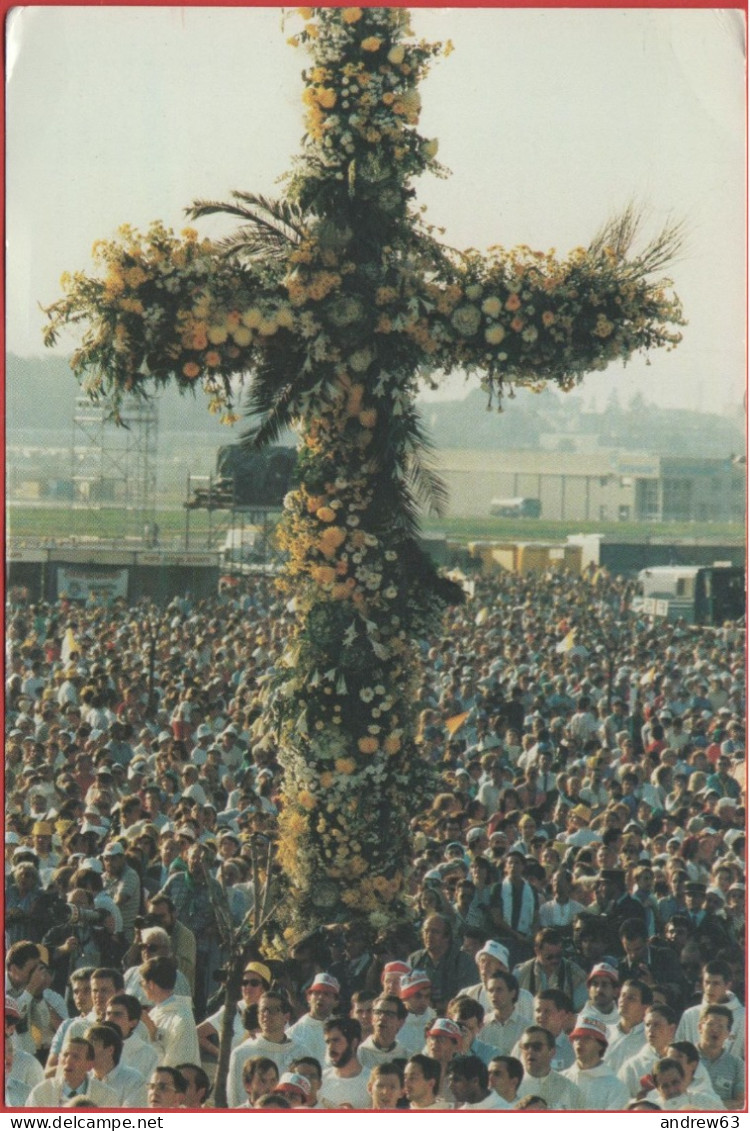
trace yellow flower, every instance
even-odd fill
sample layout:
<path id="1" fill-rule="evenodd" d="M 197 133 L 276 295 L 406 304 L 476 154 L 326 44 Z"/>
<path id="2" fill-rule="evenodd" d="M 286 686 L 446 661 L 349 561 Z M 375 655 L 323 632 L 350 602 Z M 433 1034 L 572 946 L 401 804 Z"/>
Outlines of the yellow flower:
<path id="1" fill-rule="evenodd" d="M 134 289 L 147 280 L 147 273 L 140 267 L 136 266 L 127 270 L 126 275 L 127 284 Z"/>
<path id="2" fill-rule="evenodd" d="M 378 51 L 380 49 L 382 42 L 377 36 L 369 36 L 361 42 L 361 46 L 362 50 L 373 53 Z"/>
<path id="3" fill-rule="evenodd" d="M 329 523 L 334 521 L 336 517 L 336 512 L 330 506 L 320 506 L 316 512 L 316 517 L 322 522 Z"/>
<path id="4" fill-rule="evenodd" d="M 336 571 L 330 566 L 319 566 L 313 573 L 314 580 L 320 585 L 325 586 L 331 585 L 335 582 L 336 576 Z"/>
<path id="5" fill-rule="evenodd" d="M 327 771 L 320 775 L 319 781 L 320 785 L 323 789 L 330 789 L 334 782 L 334 778 L 332 773 Z M 319 832 L 324 830 L 319 827 Z"/>
<path id="6" fill-rule="evenodd" d="M 252 343 L 252 334 L 251 329 L 241 326 L 235 328 L 231 331 L 233 339 L 238 346 L 242 347 L 246 347 Z"/>
<path id="7" fill-rule="evenodd" d="M 492 345 L 497 345 L 501 343 L 505 336 L 505 331 L 503 327 L 499 325 L 495 325 L 488 328 L 485 332 L 485 338 L 488 343 Z"/>
<path id="8" fill-rule="evenodd" d="M 319 541 L 318 545 L 320 550 L 326 557 L 331 558 L 334 556 L 336 551 L 346 539 L 346 532 L 340 527 L 331 526 L 324 531 Z"/>
<path id="9" fill-rule="evenodd" d="M 394 732 L 385 739 L 384 744 L 384 749 L 387 754 L 392 755 L 396 754 L 401 747 L 401 739 L 398 733 Z"/>
<path id="10" fill-rule="evenodd" d="M 542 312 L 542 322 L 545 327 L 551 326 L 555 321 L 555 316 L 553 312 L 549 311 Z"/>
<path id="11" fill-rule="evenodd" d="M 398 65 L 403 62 L 405 55 L 405 50 L 403 45 L 397 44 L 388 52 L 388 61 L 394 65 Z"/>
<path id="12" fill-rule="evenodd" d="M 334 107 L 336 103 L 336 94 L 334 90 L 325 87 L 321 87 L 316 89 L 316 97 L 319 105 L 325 109 L 330 109 Z"/>
<path id="13" fill-rule="evenodd" d="M 338 772 L 342 774 L 352 774 L 356 768 L 356 762 L 351 758 L 340 758 L 335 761 L 335 767 Z"/>
<path id="14" fill-rule="evenodd" d="M 502 307 L 500 300 L 497 296 L 489 296 L 482 304 L 482 310 L 488 317 L 497 318 L 501 311 Z"/>
<path id="15" fill-rule="evenodd" d="M 315 808 L 317 804 L 317 800 L 309 791 L 303 790 L 298 795 L 297 800 L 302 807 L 308 811 L 310 811 Z"/>
<path id="16" fill-rule="evenodd" d="M 373 737 L 364 737 L 358 740 L 358 748 L 362 754 L 376 754 L 378 747 L 378 741 Z"/>
<path id="17" fill-rule="evenodd" d="M 359 423 L 365 428 L 370 429 L 374 427 L 377 420 L 377 411 L 374 409 L 367 409 L 359 413 Z"/>
<path id="18" fill-rule="evenodd" d="M 301 7 L 297 9 L 297 13 L 302 19 L 307 20 L 311 19 L 314 14 L 314 9 L 309 7 Z"/>
<path id="19" fill-rule="evenodd" d="M 343 21 L 348 24 L 354 24 L 360 20 L 362 16 L 362 11 L 360 7 L 343 8 L 342 17 Z"/>
<path id="20" fill-rule="evenodd" d="M 247 328 L 256 329 L 260 326 L 263 316 L 261 311 L 256 307 L 251 307 L 241 315 L 241 321 Z"/>
<path id="21" fill-rule="evenodd" d="M 211 343 L 215 345 L 223 344 L 227 340 L 228 334 L 226 326 L 218 324 L 212 324 L 208 330 L 208 338 Z"/>

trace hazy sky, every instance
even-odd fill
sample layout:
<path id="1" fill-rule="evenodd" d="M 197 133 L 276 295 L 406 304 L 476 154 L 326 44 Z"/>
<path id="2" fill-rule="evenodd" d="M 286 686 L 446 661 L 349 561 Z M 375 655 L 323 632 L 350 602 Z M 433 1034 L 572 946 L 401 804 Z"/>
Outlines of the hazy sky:
<path id="1" fill-rule="evenodd" d="M 423 86 L 422 134 L 440 139 L 439 158 L 453 173 L 446 181 L 425 175 L 417 186 L 429 220 L 446 229 L 445 240 L 457 247 L 523 243 L 560 252 L 588 242 L 602 222 L 633 199 L 642 203 L 652 232 L 672 217 L 686 221 L 685 251 L 671 273 L 689 320 L 682 345 L 672 354 L 654 353 L 649 369 L 641 359 L 587 379 L 584 389 L 601 402 L 616 383 L 624 401 L 640 390 L 659 402 L 710 410 L 741 401 L 745 386 L 744 19 L 737 10 L 537 10 L 444 8 L 414 10 L 417 35 L 454 41 L 455 53 L 437 62 Z M 89 267 L 91 244 L 126 222 L 142 228 L 157 218 L 178 229 L 186 224 L 181 209 L 196 197 L 224 198 L 233 187 L 274 194 L 303 133 L 300 72 L 308 57 L 285 42 L 300 24 L 277 8 L 17 7 L 7 20 L 7 347 L 24 356 L 43 354 L 39 305 L 55 301 L 61 272 Z"/>

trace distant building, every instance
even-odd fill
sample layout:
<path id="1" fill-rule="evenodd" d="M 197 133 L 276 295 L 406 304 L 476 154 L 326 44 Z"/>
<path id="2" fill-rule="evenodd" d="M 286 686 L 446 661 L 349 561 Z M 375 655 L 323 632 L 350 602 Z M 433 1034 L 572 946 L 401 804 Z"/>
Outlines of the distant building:
<path id="1" fill-rule="evenodd" d="M 744 522 L 746 513 L 746 465 L 731 458 L 719 459 L 661 456 L 625 451 L 594 452 L 504 451 L 443 450 L 437 453 L 437 466 L 450 491 L 449 512 L 453 516 L 489 515 L 492 500 L 501 497 L 521 497 L 540 500 L 541 519 L 614 522 Z"/>

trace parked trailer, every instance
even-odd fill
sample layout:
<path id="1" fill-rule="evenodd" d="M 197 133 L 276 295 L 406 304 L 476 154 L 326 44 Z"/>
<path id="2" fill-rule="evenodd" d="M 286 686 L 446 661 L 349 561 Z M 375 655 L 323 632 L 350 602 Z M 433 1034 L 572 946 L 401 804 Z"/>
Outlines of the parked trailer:
<path id="1" fill-rule="evenodd" d="M 662 566 L 641 570 L 638 575 L 638 593 L 631 606 L 633 611 L 663 617 L 672 622 L 681 618 L 689 623 L 699 625 L 716 625 L 743 618 L 746 612 L 745 568 L 722 564 L 709 566 Z"/>

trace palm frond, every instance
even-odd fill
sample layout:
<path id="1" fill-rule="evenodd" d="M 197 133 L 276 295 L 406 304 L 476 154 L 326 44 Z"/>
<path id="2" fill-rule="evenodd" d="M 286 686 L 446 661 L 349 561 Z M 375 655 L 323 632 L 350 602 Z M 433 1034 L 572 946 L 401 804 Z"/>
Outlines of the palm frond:
<path id="1" fill-rule="evenodd" d="M 196 219 L 209 215 L 222 214 L 234 216 L 245 220 L 251 227 L 264 230 L 284 239 L 287 244 L 298 242 L 304 234 L 305 229 L 303 216 L 299 209 L 288 201 L 275 201 L 263 196 L 233 190 L 230 201 L 200 200 L 194 202 L 186 211 L 189 218 Z"/>
<path id="2" fill-rule="evenodd" d="M 266 256 L 277 258 L 284 257 L 288 254 L 289 244 L 285 236 L 267 229 L 259 230 L 247 226 L 243 226 L 230 235 L 215 242 L 215 247 L 219 255 L 225 258 L 237 255 L 244 255 L 250 258 L 255 258 Z"/>
<path id="3" fill-rule="evenodd" d="M 448 500 L 448 491 L 446 485 L 437 472 L 434 466 L 435 446 L 426 432 L 417 410 L 413 408 L 402 417 L 404 424 L 402 438 L 406 460 L 404 470 L 407 487 L 414 495 L 417 501 L 426 509 L 428 514 L 435 517 L 442 517 L 446 512 Z"/>
<path id="4" fill-rule="evenodd" d="M 424 460 L 415 455 L 409 460 L 408 471 L 408 481 L 417 499 L 431 517 L 441 518 L 445 516 L 449 499 L 449 494 L 447 486 L 436 470 Z"/>
<path id="5" fill-rule="evenodd" d="M 244 397 L 243 414 L 251 423 L 241 437 L 241 444 L 247 448 L 259 449 L 275 442 L 285 430 L 289 428 L 296 413 L 299 395 L 302 391 L 303 383 L 300 374 L 301 366 L 296 364 L 294 357 L 288 358 L 282 369 L 275 357 L 260 362 L 256 367 Z"/>

